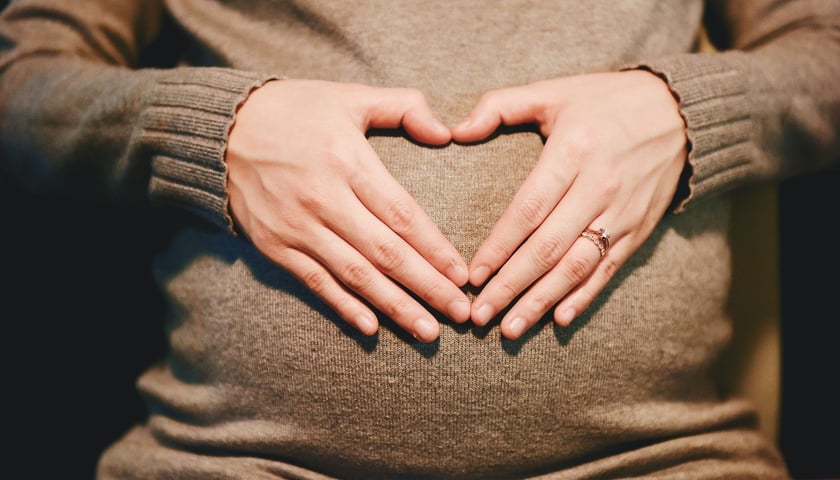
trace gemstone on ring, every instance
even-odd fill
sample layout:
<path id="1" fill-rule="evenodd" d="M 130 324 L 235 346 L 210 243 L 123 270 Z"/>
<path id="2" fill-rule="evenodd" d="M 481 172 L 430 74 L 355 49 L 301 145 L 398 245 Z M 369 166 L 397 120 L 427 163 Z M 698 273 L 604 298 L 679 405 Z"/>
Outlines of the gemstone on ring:
<path id="1" fill-rule="evenodd" d="M 610 234 L 608 230 L 603 228 L 599 228 L 598 232 L 602 241 L 603 241 L 605 246 L 605 250 L 609 248 L 610 244 Z"/>
<path id="2" fill-rule="evenodd" d="M 605 255 L 610 244 L 609 240 L 610 238 L 610 234 L 608 230 L 601 228 L 597 231 L 592 229 L 586 228 L 581 234 L 581 236 L 586 238 L 593 242 L 599 250 L 601 258 Z"/>

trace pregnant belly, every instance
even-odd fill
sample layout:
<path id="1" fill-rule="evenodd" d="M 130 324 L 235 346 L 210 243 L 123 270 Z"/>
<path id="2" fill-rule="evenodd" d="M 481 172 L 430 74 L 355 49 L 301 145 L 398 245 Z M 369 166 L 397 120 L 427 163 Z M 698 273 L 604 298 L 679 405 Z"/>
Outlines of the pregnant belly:
<path id="1" fill-rule="evenodd" d="M 657 435 L 691 430 L 704 422 L 692 408 L 673 416 L 684 405 L 713 402 L 716 395 L 705 370 L 728 337 L 730 328 L 722 313 L 727 272 L 722 237 L 704 232 L 691 238 L 665 225 L 587 312 L 568 329 L 560 329 L 546 319 L 517 342 L 502 340 L 495 322 L 484 328 L 451 324 L 444 319 L 439 342 L 419 344 L 383 317 L 379 334 L 367 338 L 346 325 L 291 276 L 263 258 L 243 239 L 213 230 L 189 229 L 180 234 L 158 263 L 158 276 L 172 308 L 169 323 L 170 354 L 165 364 L 143 375 L 139 385 L 151 403 L 153 432 L 169 444 L 188 449 L 210 449 L 279 459 L 328 473 L 363 471 L 467 475 L 528 471 L 583 458 L 604 447 L 619 448 L 650 436 L 649 420 L 658 420 Z M 468 259 L 494 222 L 537 156 L 542 142 L 532 134 L 521 133 L 477 147 L 451 147 L 430 151 L 396 138 L 373 139 L 384 161 Z M 658 249 L 681 248 L 694 238 L 712 247 L 691 250 L 674 269 L 672 256 L 657 254 Z M 696 278 L 685 275 L 683 269 L 699 264 L 711 272 Z M 709 230 L 722 220 L 717 211 L 706 214 Z M 656 419 L 659 411 L 670 411 L 671 420 Z"/>

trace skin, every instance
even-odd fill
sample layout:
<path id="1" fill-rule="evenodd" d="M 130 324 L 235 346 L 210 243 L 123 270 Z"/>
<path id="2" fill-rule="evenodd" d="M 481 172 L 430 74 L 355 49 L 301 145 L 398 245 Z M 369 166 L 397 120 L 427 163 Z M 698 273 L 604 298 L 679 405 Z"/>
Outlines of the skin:
<path id="1" fill-rule="evenodd" d="M 433 115 L 420 91 L 308 80 L 274 81 L 254 91 L 239 110 L 229 137 L 227 156 L 231 213 L 238 226 L 264 255 L 296 276 L 349 323 L 369 336 L 377 331 L 378 321 L 364 299 L 422 342 L 435 341 L 441 330 L 431 314 L 400 287 L 405 287 L 459 324 L 470 320 L 481 327 L 522 294 L 500 322 L 503 336 L 516 340 L 552 308 L 557 325 L 566 326 L 591 304 L 615 273 L 648 237 L 669 207 L 688 154 L 685 126 L 677 103 L 664 82 L 649 72 L 637 70 L 572 76 L 486 92 L 466 119 L 450 130 Z M 537 163 L 468 266 L 412 197 L 393 179 L 363 136 L 368 128 L 404 128 L 415 140 L 432 145 L 484 140 L 501 125 L 536 124 L 547 141 Z M 587 228 L 610 230 L 610 247 L 602 258 L 596 245 L 579 234 Z M 484 287 L 471 305 L 459 287 L 468 283 Z"/>
<path id="2" fill-rule="evenodd" d="M 553 307 L 555 323 L 565 327 L 592 303 L 618 269 L 650 235 L 672 201 L 687 155 L 686 130 L 679 108 L 664 81 L 650 73 L 638 70 L 573 76 L 488 92 L 480 99 L 467 119 L 451 130 L 454 141 L 473 142 L 489 136 L 499 125 L 536 124 L 547 140 L 536 165 L 476 253 L 470 265 L 470 283 L 477 286 L 487 283 L 473 302 L 471 316 L 474 324 L 485 325 L 520 294 L 525 292 L 501 320 L 501 332 L 508 339 L 517 339 Z M 606 228 L 610 233 L 610 247 L 603 258 L 594 242 L 579 235 L 587 228 Z"/>
<path id="3" fill-rule="evenodd" d="M 377 317 L 364 299 L 422 342 L 431 342 L 439 337 L 439 324 L 431 314 L 400 287 L 405 286 L 435 309 L 445 313 L 457 323 L 469 320 L 470 302 L 459 287 L 465 285 L 469 276 L 465 261 L 416 202 L 389 173 L 366 140 L 365 133 L 369 128 L 403 128 L 417 141 L 439 146 L 452 140 L 449 129 L 435 118 L 420 91 L 305 80 L 272 81 L 252 92 L 240 108 L 231 131 L 226 156 L 231 211 L 237 226 L 264 255 L 293 274 L 349 323 L 368 336 L 378 331 Z"/>

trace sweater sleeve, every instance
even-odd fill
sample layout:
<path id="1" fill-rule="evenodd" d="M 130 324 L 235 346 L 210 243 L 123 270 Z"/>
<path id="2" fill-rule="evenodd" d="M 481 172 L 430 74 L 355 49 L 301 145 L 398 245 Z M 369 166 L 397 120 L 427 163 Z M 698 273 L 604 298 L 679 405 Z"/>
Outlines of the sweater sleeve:
<path id="1" fill-rule="evenodd" d="M 233 225 L 228 210 L 226 189 L 227 173 L 224 159 L 227 137 L 237 109 L 251 90 L 276 76 L 219 67 L 181 67 L 165 68 L 141 65 L 142 54 L 160 32 L 164 17 L 161 2 L 148 0 L 98 1 L 37 0 L 10 4 L 0 15 L 0 154 L 4 170 L 27 189 L 130 202 L 151 202 L 185 208 L 232 232 Z"/>
<path id="2" fill-rule="evenodd" d="M 712 2 L 707 6 L 706 21 L 717 52 L 680 54 L 661 58 L 646 59 L 628 68 L 643 68 L 657 74 L 667 82 L 678 101 L 687 127 L 689 150 L 686 173 L 675 203 L 674 213 L 681 213 L 694 202 L 711 195 L 730 190 L 751 182 L 775 181 L 837 165 L 840 127 L 840 0 L 738 0 Z"/>

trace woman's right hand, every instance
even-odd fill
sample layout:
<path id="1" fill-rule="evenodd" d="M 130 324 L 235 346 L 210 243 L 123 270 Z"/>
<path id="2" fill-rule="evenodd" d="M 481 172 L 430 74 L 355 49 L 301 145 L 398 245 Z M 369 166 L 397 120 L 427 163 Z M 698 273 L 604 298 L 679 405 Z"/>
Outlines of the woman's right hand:
<path id="1" fill-rule="evenodd" d="M 386 88 L 311 80 L 274 80 L 253 91 L 240 108 L 231 131 L 226 154 L 230 208 L 236 224 L 264 255 L 293 274 L 349 323 L 368 336 L 378 331 L 377 317 L 361 297 L 424 343 L 434 341 L 439 335 L 439 323 L 401 285 L 457 323 L 467 322 L 470 315 L 470 303 L 459 287 L 469 280 L 465 261 L 409 193 L 390 174 L 371 147 L 364 133 L 370 128 L 403 128 L 417 141 L 437 146 L 451 140 L 449 129 L 434 116 L 421 93 L 414 89 Z"/>

